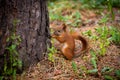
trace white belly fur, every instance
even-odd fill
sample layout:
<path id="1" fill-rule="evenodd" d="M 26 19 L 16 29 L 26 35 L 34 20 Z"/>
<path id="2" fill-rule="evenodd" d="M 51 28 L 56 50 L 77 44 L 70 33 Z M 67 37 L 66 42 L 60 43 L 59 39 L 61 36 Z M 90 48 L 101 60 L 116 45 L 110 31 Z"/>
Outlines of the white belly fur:
<path id="1" fill-rule="evenodd" d="M 65 43 L 63 47 L 62 46 L 62 51 L 64 54 L 65 49 L 69 46 Z"/>

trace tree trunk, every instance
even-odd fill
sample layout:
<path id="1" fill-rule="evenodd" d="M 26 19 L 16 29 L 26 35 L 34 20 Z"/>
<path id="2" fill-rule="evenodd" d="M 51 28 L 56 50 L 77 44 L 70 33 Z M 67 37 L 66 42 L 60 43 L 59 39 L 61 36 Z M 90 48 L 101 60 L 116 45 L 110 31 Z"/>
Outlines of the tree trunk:
<path id="1" fill-rule="evenodd" d="M 23 67 L 26 68 L 35 63 L 39 61 L 44 58 L 44 54 L 46 53 L 47 49 L 47 45 L 50 45 L 50 38 L 49 27 L 49 23 L 48 12 L 46 4 L 46 0 L 0 0 L 0 65 L 0 70 L 3 69 L 4 61 L 4 55 L 5 53 L 9 54 L 9 53 L 6 49 L 6 47 L 10 46 L 12 42 L 8 41 L 10 42 L 5 41 L 12 35 L 10 34 L 14 32 L 17 36 L 20 36 L 21 41 L 19 46 L 17 46 L 17 52 L 20 54 L 18 55 L 20 59 L 21 61 L 22 59 Z"/>

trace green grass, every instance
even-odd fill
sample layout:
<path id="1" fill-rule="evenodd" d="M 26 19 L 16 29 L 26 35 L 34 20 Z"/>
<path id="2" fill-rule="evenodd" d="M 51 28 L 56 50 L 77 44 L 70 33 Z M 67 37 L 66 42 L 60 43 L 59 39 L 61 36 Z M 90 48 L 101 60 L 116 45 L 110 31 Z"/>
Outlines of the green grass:
<path id="1" fill-rule="evenodd" d="M 47 49 L 49 50 L 48 56 L 48 60 L 51 60 L 49 61 L 54 62 L 55 61 L 54 54 L 58 51 L 54 48 L 56 47 L 51 46 L 53 47 Z"/>
<path id="2" fill-rule="evenodd" d="M 11 43 L 10 45 L 6 47 L 6 49 L 7 53 L 5 54 L 4 55 L 4 67 L 1 75 L 0 76 L 0 80 L 1 80 L 9 78 L 10 74 L 13 80 L 16 80 L 16 74 L 18 73 L 16 73 L 18 69 L 21 69 L 22 67 L 22 62 L 19 58 L 18 54 L 19 54 L 17 50 L 17 48 L 21 42 L 21 40 L 20 36 L 15 33 L 15 28 L 17 24 L 17 23 L 21 22 L 19 20 L 15 19 L 13 21 L 13 29 L 10 34 L 6 41 L 6 42 Z"/>
<path id="3" fill-rule="evenodd" d="M 110 26 L 110 35 L 111 37 L 109 39 L 110 41 L 118 45 L 120 45 L 120 30 L 114 27 Z"/>
<path id="4" fill-rule="evenodd" d="M 81 25 L 81 15 L 79 11 L 80 7 L 80 5 L 79 7 L 80 3 L 81 2 L 77 1 L 79 3 L 75 3 L 77 2 L 70 0 L 72 1 L 69 1 L 65 0 L 67 1 L 62 0 L 61 1 L 57 1 L 51 2 L 48 3 L 49 13 L 50 20 L 51 22 L 56 20 L 60 21 L 64 21 L 63 22 L 72 26 L 77 27 L 80 23 Z"/>
<path id="5" fill-rule="evenodd" d="M 96 41 L 100 42 L 97 44 L 99 47 L 99 49 L 97 53 L 99 53 L 101 55 L 105 55 L 106 51 L 108 46 L 113 43 L 117 45 L 119 45 L 120 43 L 120 30 L 115 27 L 111 26 L 102 26 L 104 27 L 99 27 L 95 29 L 95 33 L 93 34 L 90 30 L 83 32 L 83 35 L 85 35 L 89 37 L 91 39 L 95 41 Z"/>

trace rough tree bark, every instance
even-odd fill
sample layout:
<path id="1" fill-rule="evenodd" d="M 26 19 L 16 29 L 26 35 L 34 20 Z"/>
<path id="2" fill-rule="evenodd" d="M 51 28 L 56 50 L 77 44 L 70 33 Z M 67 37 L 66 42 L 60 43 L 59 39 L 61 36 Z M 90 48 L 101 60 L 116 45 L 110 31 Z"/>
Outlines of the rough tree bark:
<path id="1" fill-rule="evenodd" d="M 22 40 L 20 44 L 17 48 L 17 49 L 19 53 L 19 57 L 22 61 L 24 66 L 24 68 L 26 68 L 35 63 L 43 59 L 45 52 L 46 54 L 47 49 L 47 45 L 51 43 L 50 42 L 49 23 L 48 12 L 46 4 L 46 0 L 0 0 L 0 70 L 3 69 L 3 64 L 4 60 L 3 56 L 6 52 L 6 50 L 5 48 L 11 43 L 6 42 L 6 40 L 10 34 L 14 27 L 13 22 L 14 20 L 18 20 L 20 21 L 16 24 L 15 31 L 17 35 L 20 35 L 20 37 Z"/>

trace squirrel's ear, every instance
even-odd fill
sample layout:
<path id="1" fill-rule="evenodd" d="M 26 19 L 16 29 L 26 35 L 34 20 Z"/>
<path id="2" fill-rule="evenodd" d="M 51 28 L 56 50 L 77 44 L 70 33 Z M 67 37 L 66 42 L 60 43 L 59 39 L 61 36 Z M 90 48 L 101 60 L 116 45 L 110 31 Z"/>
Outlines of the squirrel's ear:
<path id="1" fill-rule="evenodd" d="M 67 26 L 64 24 L 66 23 L 62 24 L 63 28 L 63 30 L 66 30 Z"/>

